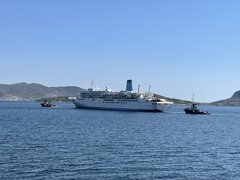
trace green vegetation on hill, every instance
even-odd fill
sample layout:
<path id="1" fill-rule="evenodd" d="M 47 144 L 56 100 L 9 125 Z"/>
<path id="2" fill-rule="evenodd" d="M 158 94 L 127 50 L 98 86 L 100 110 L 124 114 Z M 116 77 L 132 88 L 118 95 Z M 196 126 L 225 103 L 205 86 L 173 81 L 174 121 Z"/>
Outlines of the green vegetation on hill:
<path id="1" fill-rule="evenodd" d="M 29 84 L 25 83 L 18 83 L 16 84 L 7 85 L 5 84 L 0 84 L 0 100 L 35 100 L 48 97 L 62 97 L 77 96 L 83 88 L 73 86 L 61 87 L 49 87 L 39 84 L 33 83 Z"/>
<path id="2" fill-rule="evenodd" d="M 73 100 L 68 97 L 50 97 L 46 98 L 42 98 L 35 101 L 39 102 L 43 102 L 45 99 L 50 102 L 72 102 Z"/>

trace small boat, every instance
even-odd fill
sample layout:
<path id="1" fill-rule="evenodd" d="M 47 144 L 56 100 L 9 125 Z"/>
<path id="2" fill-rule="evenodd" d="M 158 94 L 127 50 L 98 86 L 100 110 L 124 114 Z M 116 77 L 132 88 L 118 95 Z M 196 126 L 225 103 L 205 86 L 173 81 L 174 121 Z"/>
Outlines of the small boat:
<path id="1" fill-rule="evenodd" d="M 196 103 L 192 103 L 190 107 L 184 109 L 185 113 L 188 114 L 198 114 L 205 115 L 209 115 L 212 113 L 208 112 L 205 112 L 201 111 L 197 108 L 197 104 Z"/>
<path id="2" fill-rule="evenodd" d="M 56 107 L 56 105 L 52 104 L 48 101 L 45 99 L 43 103 L 41 103 L 41 106 L 44 107 Z"/>

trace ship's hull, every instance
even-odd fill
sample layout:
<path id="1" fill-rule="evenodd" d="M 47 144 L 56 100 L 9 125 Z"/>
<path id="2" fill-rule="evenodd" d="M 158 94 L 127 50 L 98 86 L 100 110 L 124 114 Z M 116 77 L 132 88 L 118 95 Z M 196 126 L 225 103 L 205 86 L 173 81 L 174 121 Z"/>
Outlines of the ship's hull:
<path id="1" fill-rule="evenodd" d="M 195 111 L 191 109 L 186 108 L 185 110 L 184 108 L 185 113 L 188 114 L 196 114 L 205 115 L 209 115 L 212 113 L 208 112 L 203 112 L 198 110 L 196 111 L 195 109 Z"/>
<path id="2" fill-rule="evenodd" d="M 41 103 L 41 106 L 44 107 L 55 107 L 57 106 L 53 104 L 49 104 Z"/>
<path id="3" fill-rule="evenodd" d="M 95 100 L 89 99 L 84 99 L 78 100 L 78 99 L 73 102 L 75 104 L 76 108 L 83 109 L 87 109 L 106 110 L 125 111 L 133 111 L 152 112 L 163 112 L 169 106 L 166 104 L 161 104 L 153 103 L 145 101 L 129 101 L 121 100 L 105 101 L 102 99 L 93 99 Z"/>

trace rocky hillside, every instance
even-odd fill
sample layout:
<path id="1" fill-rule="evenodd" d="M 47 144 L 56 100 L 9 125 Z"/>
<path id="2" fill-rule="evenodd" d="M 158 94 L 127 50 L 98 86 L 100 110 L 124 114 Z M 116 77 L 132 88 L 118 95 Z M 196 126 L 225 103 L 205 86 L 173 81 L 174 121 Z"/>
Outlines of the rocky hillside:
<path id="1" fill-rule="evenodd" d="M 235 99 L 238 100 L 236 99 L 240 100 L 240 91 L 236 91 L 238 92 L 235 92 L 231 98 L 231 99 Z"/>
<path id="2" fill-rule="evenodd" d="M 40 84 L 32 83 L 31 84 L 25 83 L 18 83 L 16 84 L 9 84 L 11 85 L 4 84 L 0 84 L 0 100 L 34 100 L 46 97 L 52 97 L 73 96 L 77 96 L 81 90 L 81 89 L 82 88 L 73 86 L 61 87 L 48 87 Z"/>
<path id="3" fill-rule="evenodd" d="M 211 105 L 226 106 L 240 106 L 240 91 L 236 91 L 238 92 L 235 92 L 231 98 L 218 101 L 211 103 Z"/>
<path id="4" fill-rule="evenodd" d="M 166 99 L 166 100 L 174 103 L 175 104 L 190 104 L 191 102 L 192 101 L 188 101 L 179 99 L 171 98 L 163 96 L 156 94 L 154 94 L 154 97 L 161 99 Z"/>

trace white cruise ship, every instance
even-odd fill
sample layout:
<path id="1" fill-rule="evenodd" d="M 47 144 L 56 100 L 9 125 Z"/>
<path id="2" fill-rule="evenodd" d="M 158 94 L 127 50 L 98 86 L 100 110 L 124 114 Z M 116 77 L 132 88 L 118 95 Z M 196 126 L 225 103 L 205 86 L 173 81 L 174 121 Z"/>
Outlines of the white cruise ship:
<path id="1" fill-rule="evenodd" d="M 85 109 L 92 109 L 109 110 L 132 111 L 140 111 L 159 112 L 163 112 L 170 105 L 174 103 L 170 102 L 169 102 L 164 99 L 158 99 L 154 98 L 152 92 L 151 94 L 149 89 L 149 93 L 143 93 L 135 92 L 133 91 L 132 80 L 128 80 L 127 83 L 126 91 L 114 92 L 108 89 L 107 87 L 105 91 L 95 90 L 92 88 L 82 91 L 79 96 L 72 102 L 75 104 L 76 108 Z"/>

